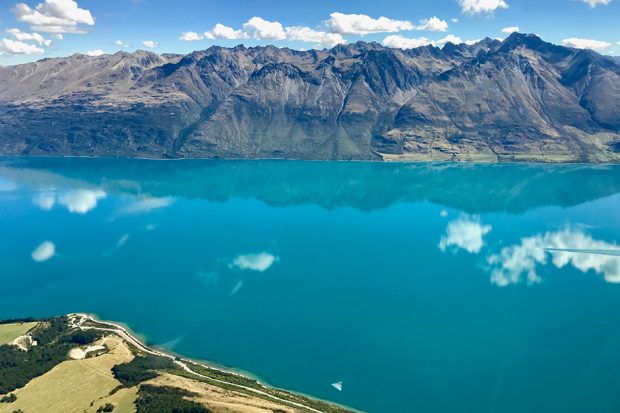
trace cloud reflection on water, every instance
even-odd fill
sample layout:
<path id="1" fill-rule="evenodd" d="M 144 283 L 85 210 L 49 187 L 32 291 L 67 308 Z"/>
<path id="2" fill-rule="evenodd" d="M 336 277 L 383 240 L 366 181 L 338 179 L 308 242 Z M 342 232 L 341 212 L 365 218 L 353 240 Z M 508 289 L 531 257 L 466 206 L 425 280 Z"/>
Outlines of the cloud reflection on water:
<path id="1" fill-rule="evenodd" d="M 69 212 L 79 214 L 86 214 L 97 207 L 98 201 L 107 197 L 107 193 L 99 189 L 94 190 L 88 189 L 77 189 L 68 191 L 61 194 L 57 194 L 53 191 L 43 192 L 36 196 L 33 201 L 40 209 L 47 211 L 52 210 L 57 203 L 65 207 Z"/>
<path id="2" fill-rule="evenodd" d="M 279 258 L 270 253 L 263 252 L 256 254 L 245 254 L 237 256 L 232 262 L 231 267 L 237 268 L 243 270 L 251 270 L 261 272 L 263 272 L 270 268 L 273 264 L 279 260 Z"/>
<path id="3" fill-rule="evenodd" d="M 124 215 L 138 214 L 151 212 L 153 210 L 168 207 L 174 203 L 174 198 L 170 197 L 163 197 L 159 198 L 153 197 L 144 197 L 136 200 L 121 208 L 120 213 Z"/>
<path id="4" fill-rule="evenodd" d="M 620 256 L 613 254 L 592 253 L 592 251 L 619 251 L 619 246 L 595 239 L 580 229 L 567 228 L 561 231 L 548 232 L 521 239 L 521 243 L 503 248 L 498 254 L 494 254 L 487 257 L 487 261 L 491 268 L 491 282 L 499 286 L 506 286 L 519 283 L 524 280 L 530 284 L 540 282 L 541 279 L 537 272 L 537 267 L 546 265 L 550 262 L 558 269 L 570 266 L 584 273 L 591 271 L 603 276 L 606 281 L 612 283 L 620 283 Z"/>
<path id="5" fill-rule="evenodd" d="M 479 253 L 485 244 L 484 237 L 492 230 L 492 226 L 481 224 L 479 217 L 464 216 L 456 220 L 449 222 L 446 230 L 446 234 L 442 237 L 439 243 L 439 248 L 443 251 L 450 247 L 467 251 L 468 253 L 475 254 Z"/>
<path id="6" fill-rule="evenodd" d="M 50 259 L 55 255 L 56 249 L 55 244 L 50 241 L 45 241 L 39 245 L 31 254 L 32 259 L 37 262 L 42 262 L 46 261 Z"/>

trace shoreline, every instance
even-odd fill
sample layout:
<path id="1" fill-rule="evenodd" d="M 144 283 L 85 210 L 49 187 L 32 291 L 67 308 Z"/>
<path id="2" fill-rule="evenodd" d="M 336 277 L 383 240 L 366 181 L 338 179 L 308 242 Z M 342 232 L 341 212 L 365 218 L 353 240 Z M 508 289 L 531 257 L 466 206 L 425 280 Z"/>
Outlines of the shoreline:
<path id="1" fill-rule="evenodd" d="M 620 161 L 610 162 L 558 161 L 546 161 L 542 159 L 531 159 L 517 160 L 511 159 L 479 160 L 455 160 L 448 158 L 427 158 L 422 157 L 419 159 L 409 158 L 399 155 L 394 156 L 388 155 L 379 159 L 318 159 L 263 157 L 251 158 L 234 157 L 230 158 L 218 157 L 193 157 L 165 158 L 137 156 L 107 156 L 39 154 L 0 154 L 0 159 L 17 158 L 65 159 L 96 159 L 119 160 L 164 161 L 180 162 L 185 161 L 224 161 L 228 162 L 245 161 L 251 162 L 256 161 L 298 162 L 355 163 L 386 164 L 444 164 L 467 165 L 561 165 L 600 166 L 620 166 Z M 515 155 L 501 155 L 507 157 Z"/>
<path id="2" fill-rule="evenodd" d="M 168 358 L 187 372 L 196 376 L 224 384 L 237 387 L 277 401 L 317 413 L 325 413 L 315 408 L 293 401 L 284 399 L 258 389 L 205 376 L 192 370 L 187 364 L 213 371 L 255 381 L 263 388 L 277 390 L 340 407 L 355 412 L 362 413 L 355 408 L 307 394 L 270 385 L 250 372 L 236 371 L 232 368 L 221 367 L 209 361 L 197 360 L 166 350 L 159 349 L 155 346 L 150 346 L 141 340 L 145 336 L 135 332 L 128 326 L 121 322 L 98 319 L 97 314 L 81 313 L 70 313 L 65 315 L 70 319 L 70 326 L 73 318 L 79 318 L 78 323 L 72 325 L 83 330 L 94 329 L 117 334 L 140 350 L 149 354 Z M 107 326 L 105 328 L 101 327 L 83 326 L 86 321 L 96 324 Z"/>

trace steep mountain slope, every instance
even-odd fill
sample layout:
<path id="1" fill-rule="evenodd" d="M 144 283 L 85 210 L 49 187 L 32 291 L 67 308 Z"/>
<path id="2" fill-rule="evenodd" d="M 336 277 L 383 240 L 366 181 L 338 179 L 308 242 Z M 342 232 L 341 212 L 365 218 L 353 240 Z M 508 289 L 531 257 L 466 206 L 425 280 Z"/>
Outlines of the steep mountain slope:
<path id="1" fill-rule="evenodd" d="M 473 45 L 446 44 L 442 49 L 430 46 L 407 50 L 385 48 L 379 44 L 360 42 L 327 50 L 297 51 L 272 47 L 213 47 L 184 56 L 155 54 L 142 51 L 92 57 L 77 55 L 0 69 L 0 153 L 111 156 L 340 159 L 438 159 L 475 160 L 620 161 L 620 66 L 615 60 L 590 51 L 572 49 L 547 43 L 535 36 L 515 33 L 502 42 L 486 39 Z"/>

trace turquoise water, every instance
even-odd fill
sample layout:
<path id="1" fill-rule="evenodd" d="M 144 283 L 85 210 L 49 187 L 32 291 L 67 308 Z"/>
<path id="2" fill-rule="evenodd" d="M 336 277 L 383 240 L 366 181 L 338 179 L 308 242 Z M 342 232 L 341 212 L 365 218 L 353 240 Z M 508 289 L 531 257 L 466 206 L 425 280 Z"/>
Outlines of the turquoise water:
<path id="1" fill-rule="evenodd" d="M 78 159 L 0 158 L 0 318 L 55 315 L 71 312 L 93 312 L 105 319 L 123 321 L 154 344 L 181 354 L 249 371 L 271 384 L 375 412 L 618 412 L 620 407 L 620 259 L 615 253 L 620 247 L 620 168 L 608 166 L 401 164 L 256 161 L 158 161 Z M 550 252 L 546 248 L 588 250 L 598 253 Z M 343 380 L 342 393 L 329 384 Z"/>

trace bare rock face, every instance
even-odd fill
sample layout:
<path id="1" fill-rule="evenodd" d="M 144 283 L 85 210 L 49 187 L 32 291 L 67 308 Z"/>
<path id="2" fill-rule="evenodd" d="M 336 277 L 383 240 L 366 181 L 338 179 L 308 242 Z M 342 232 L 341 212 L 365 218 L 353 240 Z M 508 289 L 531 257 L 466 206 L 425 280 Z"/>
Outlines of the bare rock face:
<path id="1" fill-rule="evenodd" d="M 375 43 L 360 42 L 319 51 L 298 51 L 268 47 L 211 48 L 186 55 L 160 55 L 143 51 L 93 57 L 77 55 L 0 68 L 0 154 L 234 158 L 482 160 L 516 160 L 609 162 L 620 161 L 620 62 L 591 51 L 573 49 L 546 43 L 536 36 L 515 33 L 502 42 L 486 39 L 473 45 L 447 43 L 442 49 L 428 46 L 408 50 L 390 49 Z"/>

